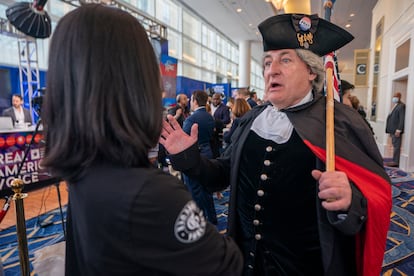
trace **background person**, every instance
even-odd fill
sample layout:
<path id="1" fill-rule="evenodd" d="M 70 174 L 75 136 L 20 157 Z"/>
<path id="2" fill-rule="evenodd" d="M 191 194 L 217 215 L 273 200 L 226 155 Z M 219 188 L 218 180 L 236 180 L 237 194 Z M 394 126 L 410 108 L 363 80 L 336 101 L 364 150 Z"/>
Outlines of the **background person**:
<path id="1" fill-rule="evenodd" d="M 371 130 L 374 135 L 374 132 L 372 127 L 368 121 L 366 117 L 366 113 L 363 107 L 363 106 L 360 105 L 360 101 L 359 100 L 356 96 L 352 95 L 350 98 L 350 101 L 353 109 L 357 111 L 361 116 L 364 120 Z"/>
<path id="2" fill-rule="evenodd" d="M 242 267 L 242 257 L 235 243 L 230 238 L 219 235 L 215 226 L 207 222 L 180 180 L 153 167 L 148 158 L 148 150 L 156 146 L 163 122 L 159 66 L 145 30 L 136 18 L 121 9 L 95 4 L 85 4 L 62 17 L 59 21 L 53 35 L 50 47 L 47 89 L 43 110 L 46 144 L 43 165 L 51 169 L 55 176 L 61 177 L 68 183 L 69 199 L 68 207 L 65 270 L 65 275 L 239 275 Z"/>
<path id="3" fill-rule="evenodd" d="M 321 93 L 324 81 L 324 67 L 321 57 L 353 40 L 351 35 L 337 26 L 314 15 L 284 14 L 268 18 L 258 26 L 263 38 L 264 51 L 263 68 L 267 104 L 256 107 L 244 115 L 242 122 L 232 135 L 232 142 L 218 159 L 210 160 L 201 157 L 197 149 L 197 127 L 193 127 L 190 136 L 186 135 L 175 121 L 165 122 L 160 141 L 168 149 L 173 166 L 198 179 L 211 190 L 221 189 L 230 183 L 231 190 L 228 223 L 228 234 L 235 238 L 244 254 L 244 275 L 333 275 L 338 276 L 361 275 L 380 275 L 392 204 L 390 181 L 382 165 L 382 158 L 370 130 L 358 113 L 342 104 L 335 104 L 336 171 L 324 171 L 325 153 L 325 116 L 326 102 Z"/>
<path id="4" fill-rule="evenodd" d="M 241 98 L 246 100 L 249 104 L 251 108 L 252 108 L 258 104 L 251 98 L 251 97 L 250 93 L 249 88 L 242 88 L 237 90 L 237 98 Z"/>
<path id="5" fill-rule="evenodd" d="M 224 126 L 230 123 L 230 116 L 229 107 L 222 103 L 222 94 L 220 93 L 214 93 L 212 97 L 211 103 L 210 108 L 211 106 L 211 113 L 217 121 L 218 121 Z"/>
<path id="6" fill-rule="evenodd" d="M 190 135 L 192 125 L 197 124 L 199 130 L 197 139 L 198 143 L 198 148 L 201 155 L 207 158 L 212 158 L 213 154 L 211 146 L 211 141 L 213 134 L 215 125 L 215 121 L 213 117 L 206 109 L 208 99 L 208 95 L 205 91 L 197 90 L 192 93 L 190 102 L 191 110 L 194 112 L 184 121 L 183 130 Z M 217 226 L 217 218 L 212 193 L 200 184 L 198 180 L 191 178 L 184 174 L 184 181 L 198 206 L 203 210 L 204 214 L 209 221 Z"/>
<path id="7" fill-rule="evenodd" d="M 249 104 L 243 99 L 239 98 L 234 100 L 234 104 L 232 110 L 231 109 L 233 121 L 232 122 L 230 129 L 224 133 L 223 138 L 224 142 L 228 144 L 231 142 L 231 137 L 233 133 L 240 123 L 241 119 L 251 108 Z"/>
<path id="8" fill-rule="evenodd" d="M 388 166 L 397 167 L 399 166 L 402 138 L 402 134 L 404 133 L 405 113 L 405 104 L 401 100 L 401 92 L 396 92 L 392 98 L 393 106 L 392 110 L 387 117 L 386 124 L 386 133 L 390 134 L 392 141 L 393 149 L 393 153 L 392 162 L 385 164 Z"/>
<path id="9" fill-rule="evenodd" d="M 372 126 L 370 124 L 366 118 L 366 114 L 363 108 L 359 103 L 359 99 L 355 96 L 351 94 L 351 93 L 355 87 L 354 85 L 345 80 L 341 80 L 342 99 L 342 103 L 352 108 L 358 112 L 364 120 L 370 129 L 372 133 L 373 134 L 374 134 Z"/>
<path id="10" fill-rule="evenodd" d="M 22 96 L 18 94 L 14 94 L 12 97 L 12 107 L 6 109 L 2 112 L 2 116 L 8 116 L 12 118 L 13 123 L 15 127 L 20 126 L 25 126 L 25 123 L 31 124 L 32 122 L 32 117 L 29 110 L 23 107 L 23 100 Z"/>
<path id="11" fill-rule="evenodd" d="M 354 85 L 345 80 L 341 80 L 342 101 L 342 103 L 350 107 L 352 107 L 351 99 L 352 95 L 351 93 L 355 87 Z"/>
<path id="12" fill-rule="evenodd" d="M 186 94 L 178 94 L 176 98 L 176 105 L 168 110 L 167 113 L 173 115 L 176 120 L 180 123 L 180 126 L 182 126 L 185 119 L 189 116 L 190 112 L 188 105 L 188 98 Z"/>
<path id="13" fill-rule="evenodd" d="M 211 114 L 213 115 L 215 122 L 215 126 L 212 138 L 211 144 L 213 153 L 213 157 L 217 157 L 221 154 L 223 147 L 223 131 L 226 126 L 231 122 L 230 115 L 230 108 L 222 102 L 222 98 L 223 94 L 219 93 L 214 93 L 211 100 L 211 104 L 206 106 L 211 108 Z"/>

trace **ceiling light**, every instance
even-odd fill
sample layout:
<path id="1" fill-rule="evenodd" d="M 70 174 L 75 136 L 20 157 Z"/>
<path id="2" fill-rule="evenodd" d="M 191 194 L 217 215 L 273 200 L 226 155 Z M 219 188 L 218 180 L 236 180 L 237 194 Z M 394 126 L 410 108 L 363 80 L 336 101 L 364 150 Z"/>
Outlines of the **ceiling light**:
<path id="1" fill-rule="evenodd" d="M 276 8 L 275 9 L 279 11 L 284 9 L 286 4 L 287 4 L 288 0 L 271 0 L 272 5 Z"/>
<path id="2" fill-rule="evenodd" d="M 350 17 L 354 17 L 355 15 L 356 14 L 352 13 L 351 12 Z"/>
<path id="3" fill-rule="evenodd" d="M 241 7 L 240 9 L 239 7 L 236 11 L 239 13 L 243 12 L 242 11 Z"/>
<path id="4" fill-rule="evenodd" d="M 351 23 L 350 25 L 349 23 L 345 25 L 346 28 L 350 28 L 351 27 Z"/>

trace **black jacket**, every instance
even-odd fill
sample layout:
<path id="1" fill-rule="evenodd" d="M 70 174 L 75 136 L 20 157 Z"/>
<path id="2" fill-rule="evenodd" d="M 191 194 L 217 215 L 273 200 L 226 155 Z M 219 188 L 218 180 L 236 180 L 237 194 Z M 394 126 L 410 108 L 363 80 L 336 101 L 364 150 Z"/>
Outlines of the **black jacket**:
<path id="1" fill-rule="evenodd" d="M 242 257 L 238 248 L 231 238 L 220 235 L 214 225 L 205 221 L 184 185 L 178 179 L 155 168 L 122 168 L 109 165 L 92 167 L 79 182 L 69 184 L 69 195 L 66 252 L 66 275 L 207 275 L 240 275 L 242 267 Z"/>

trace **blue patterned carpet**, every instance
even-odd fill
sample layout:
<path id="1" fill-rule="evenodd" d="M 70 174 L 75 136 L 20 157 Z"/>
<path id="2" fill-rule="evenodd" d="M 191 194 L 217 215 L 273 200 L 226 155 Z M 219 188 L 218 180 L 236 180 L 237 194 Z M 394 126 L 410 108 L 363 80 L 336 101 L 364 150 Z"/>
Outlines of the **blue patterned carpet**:
<path id="1" fill-rule="evenodd" d="M 383 263 L 383 275 L 386 276 L 409 275 L 414 275 L 414 191 L 414 175 L 407 173 L 395 168 L 390 168 L 386 167 L 387 172 L 390 176 L 393 184 L 392 190 L 393 196 L 393 205 L 391 217 L 391 224 L 388 234 L 387 245 Z"/>
<path id="2" fill-rule="evenodd" d="M 391 177 L 393 185 L 393 208 L 391 216 L 391 225 L 389 230 L 386 250 L 384 258 L 382 276 L 395 276 L 414 275 L 414 173 L 409 174 L 398 169 L 386 167 L 387 172 Z M 30 259 L 32 263 L 36 251 L 64 240 L 61 217 L 59 209 L 56 209 L 39 217 L 27 221 L 27 231 Z M 16 233 L 15 227 L 11 227 L 0 232 L 0 251 L 6 276 L 14 276 L 20 275 L 20 271 Z M 221 233 L 225 233 L 227 218 L 227 211 L 229 191 L 225 191 L 221 199 L 215 198 L 218 217 L 218 229 Z M 41 227 L 39 223 L 47 221 L 52 223 L 45 227 Z M 31 269 L 33 276 L 37 273 Z"/>

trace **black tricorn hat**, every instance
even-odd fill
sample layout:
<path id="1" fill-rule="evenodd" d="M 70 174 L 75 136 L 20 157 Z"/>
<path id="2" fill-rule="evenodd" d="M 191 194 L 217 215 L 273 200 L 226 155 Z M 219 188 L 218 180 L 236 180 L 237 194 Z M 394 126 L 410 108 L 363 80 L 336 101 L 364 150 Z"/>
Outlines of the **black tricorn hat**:
<path id="1" fill-rule="evenodd" d="M 323 19 L 319 18 L 317 14 L 310 15 L 302 14 L 283 14 L 271 17 L 260 23 L 258 27 L 262 35 L 264 51 L 284 49 L 304 49 L 309 50 L 320 56 L 323 56 L 342 47 L 355 38 L 349 32 L 330 22 Z"/>

